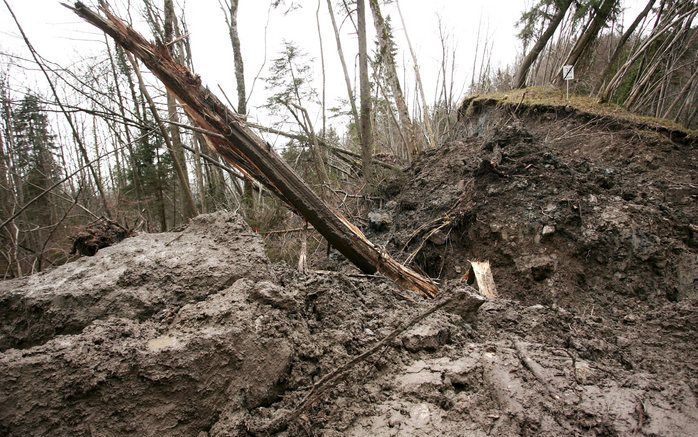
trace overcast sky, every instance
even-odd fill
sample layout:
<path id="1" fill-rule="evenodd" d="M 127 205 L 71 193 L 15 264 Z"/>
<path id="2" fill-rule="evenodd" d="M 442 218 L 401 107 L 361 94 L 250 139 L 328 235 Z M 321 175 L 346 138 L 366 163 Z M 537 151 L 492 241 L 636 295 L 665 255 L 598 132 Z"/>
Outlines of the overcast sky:
<path id="1" fill-rule="evenodd" d="M 494 67 L 509 65 L 520 53 L 522 47 L 516 37 L 516 22 L 524 9 L 530 5 L 531 0 L 401 0 L 400 4 L 411 40 L 416 52 L 428 100 L 433 100 L 441 61 L 441 49 L 438 24 L 440 19 L 447 36 L 449 48 L 456 50 L 454 90 L 459 98 L 467 91 L 475 54 L 476 35 L 480 24 L 483 40 L 486 34 L 492 46 L 492 62 Z M 85 57 L 99 54 L 104 47 L 104 36 L 54 0 L 8 0 L 40 54 L 50 60 L 65 66 Z M 220 85 L 231 99 L 236 97 L 232 53 L 229 38 L 218 0 L 174 0 L 184 5 L 191 38 L 195 68 L 205 82 L 215 93 Z M 321 85 L 320 52 L 315 17 L 318 0 L 296 0 L 302 7 L 287 14 L 282 10 L 270 12 L 266 35 L 266 66 L 260 76 L 266 76 L 271 59 L 279 54 L 284 40 L 293 41 L 312 58 L 317 88 Z M 248 91 L 265 58 L 265 27 L 267 23 L 269 0 L 241 0 L 238 18 Z M 320 0 L 320 15 L 327 74 L 328 107 L 347 96 L 325 0 Z M 398 46 L 398 61 L 406 73 L 406 91 L 410 100 L 414 97 L 412 64 L 397 10 L 394 5 L 384 7 L 384 13 L 391 17 Z M 4 5 L 0 3 L 0 51 L 22 56 L 29 56 Z M 355 69 L 356 36 L 349 21 L 342 22 L 343 8 L 335 7 L 335 13 L 340 23 L 345 53 L 352 75 Z M 259 108 L 266 100 L 264 84 L 258 80 L 251 97 L 249 113 L 263 123 L 273 124 L 276 120 Z M 19 78 L 22 84 L 13 83 L 14 88 L 47 89 L 40 75 Z M 626 21 L 631 20 L 644 5 L 645 0 L 624 0 Z M 133 17 L 140 15 L 142 3 L 138 0 L 131 0 Z M 372 49 L 374 37 L 370 12 L 367 16 Z M 125 4 L 127 0 L 115 0 L 112 4 Z"/>

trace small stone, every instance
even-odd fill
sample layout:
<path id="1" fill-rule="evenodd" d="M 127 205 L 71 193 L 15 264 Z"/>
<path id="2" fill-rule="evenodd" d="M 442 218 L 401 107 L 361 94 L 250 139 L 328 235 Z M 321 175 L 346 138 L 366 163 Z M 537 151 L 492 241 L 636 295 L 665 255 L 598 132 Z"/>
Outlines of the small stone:
<path id="1" fill-rule="evenodd" d="M 622 336 L 618 336 L 616 339 L 616 343 L 619 348 L 627 348 L 629 345 L 630 347 L 631 341 L 626 337 Z"/>
<path id="2" fill-rule="evenodd" d="M 553 234 L 556 230 L 555 226 L 551 225 L 545 225 L 543 228 L 542 232 L 542 236 L 545 237 Z"/>
<path id="3" fill-rule="evenodd" d="M 250 294 L 252 299 L 271 306 L 278 308 L 289 310 L 295 309 L 297 305 L 293 294 L 281 287 L 268 281 L 261 281 L 256 284 Z"/>
<path id="4" fill-rule="evenodd" d="M 428 404 L 424 403 L 415 406 L 410 412 L 410 423 L 414 428 L 418 429 L 422 428 L 428 424 L 431 420 L 431 413 Z"/>
<path id="5" fill-rule="evenodd" d="M 577 359 L 574 364 L 575 368 L 575 375 L 578 382 L 579 383 L 584 385 L 592 383 L 591 378 L 592 374 L 592 370 L 589 364 L 585 360 Z"/>
<path id="6" fill-rule="evenodd" d="M 368 214 L 369 225 L 373 230 L 378 231 L 383 231 L 388 230 L 392 226 L 393 222 L 392 216 L 389 213 L 377 211 L 373 211 Z"/>
<path id="7" fill-rule="evenodd" d="M 440 246 L 446 244 L 446 243 L 448 239 L 448 235 L 443 232 L 439 231 L 435 231 L 429 238 L 429 241 L 436 245 Z"/>
<path id="8" fill-rule="evenodd" d="M 402 341 L 403 346 L 408 350 L 414 352 L 422 350 L 435 350 L 440 346 L 448 342 L 450 335 L 447 329 L 441 328 L 440 329 L 430 325 L 421 325 L 411 329 L 403 336 Z"/>

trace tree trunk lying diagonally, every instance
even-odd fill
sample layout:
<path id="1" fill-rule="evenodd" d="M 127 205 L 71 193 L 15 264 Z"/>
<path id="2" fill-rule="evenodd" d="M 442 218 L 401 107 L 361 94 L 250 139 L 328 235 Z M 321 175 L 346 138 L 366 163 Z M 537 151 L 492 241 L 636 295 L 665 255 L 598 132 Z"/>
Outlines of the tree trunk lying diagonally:
<path id="1" fill-rule="evenodd" d="M 203 129 L 216 133 L 207 135 L 209 141 L 227 162 L 247 175 L 256 179 L 299 213 L 333 246 L 364 272 L 370 274 L 379 271 L 403 287 L 430 297 L 436 296 L 438 288 L 431 280 L 402 265 L 368 240 L 361 231 L 317 196 L 276 153 L 273 149 L 246 126 L 245 122 L 223 104 L 184 66 L 175 61 L 165 48 L 154 45 L 110 12 L 106 7 L 102 8 L 103 15 L 98 14 L 78 1 L 72 9 L 77 14 L 112 37 L 116 42 L 139 58 L 180 101 L 187 114 Z"/>

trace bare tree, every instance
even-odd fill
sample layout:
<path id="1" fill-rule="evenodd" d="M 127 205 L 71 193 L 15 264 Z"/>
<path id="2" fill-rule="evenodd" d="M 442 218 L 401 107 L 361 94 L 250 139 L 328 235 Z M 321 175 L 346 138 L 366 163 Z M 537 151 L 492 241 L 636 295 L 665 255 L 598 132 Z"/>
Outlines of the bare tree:
<path id="1" fill-rule="evenodd" d="M 642 22 L 651 10 L 656 0 L 649 0 L 645 7 L 637 16 L 631 24 L 622 35 L 618 41 L 614 50 L 607 64 L 599 78 L 597 86 L 597 91 L 601 88 L 618 60 L 627 42 L 635 31 L 640 23 Z"/>
<path id="2" fill-rule="evenodd" d="M 514 88 L 521 88 L 525 87 L 528 74 L 530 68 L 537 59 L 559 26 L 571 5 L 573 0 L 555 0 L 556 11 L 545 30 L 541 35 L 531 50 L 524 58 L 517 72 L 514 84 Z"/>
<path id="3" fill-rule="evenodd" d="M 328 10 L 330 16 L 334 31 L 338 54 L 342 66 L 348 97 L 353 118 L 356 125 L 360 126 L 360 118 L 356 106 L 354 94 L 344 55 L 338 26 L 337 25 L 332 5 L 332 0 L 327 0 Z"/>
<path id="4" fill-rule="evenodd" d="M 169 121 L 169 138 L 171 145 L 171 150 L 173 161 L 175 161 L 179 178 L 180 188 L 184 200 L 183 205 L 183 214 L 185 218 L 190 218 L 196 216 L 198 212 L 193 197 L 188 177 L 187 165 L 179 127 L 179 117 L 176 100 L 173 94 L 167 91 L 167 105 Z M 170 52 L 174 54 L 176 45 L 173 40 L 175 15 L 174 13 L 173 0 L 164 0 L 164 37 L 166 46 Z M 180 61 L 182 61 L 181 57 L 177 56 Z"/>
<path id="5" fill-rule="evenodd" d="M 421 149 L 421 148 L 416 138 L 412 121 L 410 117 L 409 110 L 405 101 L 401 85 L 397 74 L 394 56 L 395 45 L 393 39 L 392 32 L 382 14 L 377 0 L 368 0 L 377 34 L 379 45 L 380 60 L 385 68 L 384 71 L 398 110 L 400 124 L 408 156 L 415 156 Z"/>
<path id="6" fill-rule="evenodd" d="M 372 176 L 371 168 L 372 148 L 371 103 L 369 78 L 368 77 L 368 62 L 365 9 L 365 0 L 357 0 L 359 59 L 361 122 L 361 143 L 364 177 L 366 181 L 371 180 Z"/>
<path id="7" fill-rule="evenodd" d="M 641 45 L 633 52 L 622 66 L 618 69 L 613 77 L 609 80 L 607 84 L 598 95 L 600 103 L 608 101 L 626 74 L 640 58 L 646 54 L 653 45 L 656 42 L 665 35 L 670 33 L 671 29 L 683 26 L 685 20 L 691 20 L 698 11 L 698 7 L 694 6 L 683 12 L 679 10 L 674 13 L 667 13 L 666 17 L 661 24 L 654 29 L 651 35 L 647 37 Z"/>
<path id="8" fill-rule="evenodd" d="M 224 9 L 226 22 L 228 26 L 230 40 L 233 50 L 234 60 L 235 76 L 237 88 L 238 103 L 237 112 L 243 115 L 247 115 L 246 98 L 246 92 L 244 72 L 244 66 L 238 29 L 237 11 L 238 13 L 239 0 L 225 0 L 225 5 Z"/>
<path id="9" fill-rule="evenodd" d="M 405 36 L 414 66 L 416 86 L 421 100 L 424 124 L 431 147 L 436 147 L 436 137 L 433 129 L 429 112 L 429 108 L 426 99 L 417 58 L 411 43 L 403 15 L 398 1 L 396 0 L 396 4 Z"/>
<path id="10" fill-rule="evenodd" d="M 603 0 L 594 15 L 586 29 L 577 40 L 573 48 L 567 57 L 564 63 L 567 65 L 576 65 L 581 57 L 588 49 L 593 42 L 597 39 L 600 32 L 606 25 L 613 12 L 618 6 L 619 0 Z M 561 84 L 563 80 L 562 75 L 557 75 L 556 84 Z"/>

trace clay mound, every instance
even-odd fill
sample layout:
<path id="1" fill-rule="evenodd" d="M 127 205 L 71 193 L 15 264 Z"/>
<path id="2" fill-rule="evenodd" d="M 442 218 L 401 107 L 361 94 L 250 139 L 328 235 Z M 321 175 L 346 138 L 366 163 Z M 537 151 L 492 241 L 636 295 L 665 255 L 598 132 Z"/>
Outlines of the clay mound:
<path id="1" fill-rule="evenodd" d="M 259 239 L 238 216 L 219 213 L 197 217 L 184 231 L 158 234 L 142 234 L 101 250 L 93 257 L 83 258 L 51 271 L 0 283 L 0 351 L 12 347 L 21 348 L 40 344 L 56 335 L 77 333 L 94 320 L 111 316 L 142 320 L 157 314 L 167 307 L 204 299 L 211 293 L 225 288 L 241 278 L 247 278 L 252 280 L 269 278 L 269 263 Z"/>
<path id="2" fill-rule="evenodd" d="M 631 307 L 640 302 L 652 304 L 695 296 L 698 282 L 698 185 L 698 155 L 695 142 L 673 142 L 663 134 L 630 126 L 625 127 L 602 118 L 581 117 L 573 112 L 556 113 L 521 107 L 515 116 L 512 108 L 492 105 L 480 107 L 454 127 L 451 140 L 438 149 L 428 151 L 414 163 L 405 176 L 384 185 L 386 209 L 373 212 L 391 215 L 392 228 L 373 236 L 388 242 L 388 247 L 402 259 L 414 258 L 414 264 L 430 275 L 445 278 L 459 278 L 468 271 L 469 260 L 488 259 L 505 296 L 531 303 L 562 304 L 599 312 Z"/>
<path id="3" fill-rule="evenodd" d="M 432 303 L 404 293 L 382 279 L 327 272 L 303 274 L 283 266 L 270 266 L 262 251 L 261 240 L 234 215 L 222 213 L 199 217 L 182 232 L 136 236 L 80 261 L 31 278 L 3 283 L 0 298 L 15 306 L 11 316 L 3 319 L 1 340 L 12 348 L 0 352 L 0 436 L 48 435 L 247 436 L 281 412 L 293 409 L 319 379 L 376 343 L 403 321 L 427 309 Z M 698 432 L 695 394 L 698 357 L 694 345 L 698 319 L 694 301 L 669 302 L 653 312 L 629 314 L 620 322 L 585 311 L 542 305 L 527 306 L 505 299 L 484 303 L 474 319 L 439 310 L 353 369 L 281 435 L 494 435 L 513 436 L 527 434 L 558 436 L 590 434 L 625 435 L 692 435 Z M 73 333 L 58 332 L 63 320 L 78 320 Z M 441 289 L 445 295 L 463 284 L 446 282 Z"/>

